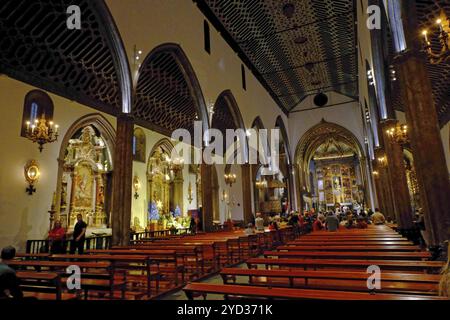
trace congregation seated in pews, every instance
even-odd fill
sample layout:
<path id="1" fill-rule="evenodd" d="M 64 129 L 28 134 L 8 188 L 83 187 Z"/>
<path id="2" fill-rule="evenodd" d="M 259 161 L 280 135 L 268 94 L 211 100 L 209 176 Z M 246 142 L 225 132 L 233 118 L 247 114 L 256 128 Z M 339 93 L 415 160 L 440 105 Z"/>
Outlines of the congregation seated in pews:
<path id="1" fill-rule="evenodd" d="M 102 249 L 86 248 L 77 254 L 45 253 L 15 253 L 12 247 L 3 251 L 0 272 L 15 280 L 6 282 L 9 289 L 2 284 L 0 295 L 10 298 L 31 297 L 48 300 L 87 299 L 91 300 L 122 299 L 158 299 L 182 289 L 189 300 L 200 296 L 206 299 L 212 294 L 228 299 L 252 298 L 287 299 L 411 300 L 446 299 L 447 282 L 448 266 L 441 261 L 432 261 L 430 254 L 386 225 L 373 223 L 367 218 L 365 227 L 349 226 L 350 215 L 345 215 L 346 224 L 341 224 L 337 214 L 298 216 L 292 214 L 283 219 L 271 218 L 262 228 L 256 217 L 255 224 L 248 224 L 245 229 L 232 227 L 218 232 L 189 234 L 164 234 L 133 237 L 127 246 L 111 246 Z M 81 270 L 81 287 L 68 286 L 74 264 Z M 208 278 L 219 275 L 224 284 L 210 284 Z M 369 276 L 377 276 L 378 267 L 381 286 L 374 280 L 368 285 Z"/>

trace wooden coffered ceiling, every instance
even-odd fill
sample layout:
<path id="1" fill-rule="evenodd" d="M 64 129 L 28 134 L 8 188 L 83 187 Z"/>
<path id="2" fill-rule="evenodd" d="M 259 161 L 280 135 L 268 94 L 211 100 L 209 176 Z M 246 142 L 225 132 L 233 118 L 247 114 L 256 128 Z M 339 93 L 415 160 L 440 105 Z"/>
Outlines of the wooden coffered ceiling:
<path id="1" fill-rule="evenodd" d="M 308 95 L 315 94 L 321 91 L 335 91 L 354 98 L 358 95 L 355 14 L 354 0 L 244 0 L 240 1 L 226 0 L 194 0 L 202 11 L 236 50 L 276 101 L 282 110 L 289 112 Z M 285 7 L 286 3 L 292 6 Z"/>
<path id="2" fill-rule="evenodd" d="M 79 0 L 57 0 L 53 1 L 37 0 L 1 0 L 0 5 L 0 72 L 9 76 L 68 98 L 112 114 L 120 113 L 122 107 L 120 65 L 120 59 L 115 50 L 120 43 L 114 34 L 115 26 L 103 1 Z M 68 30 L 67 25 L 67 8 L 72 5 L 78 5 L 83 15 L 81 30 Z"/>

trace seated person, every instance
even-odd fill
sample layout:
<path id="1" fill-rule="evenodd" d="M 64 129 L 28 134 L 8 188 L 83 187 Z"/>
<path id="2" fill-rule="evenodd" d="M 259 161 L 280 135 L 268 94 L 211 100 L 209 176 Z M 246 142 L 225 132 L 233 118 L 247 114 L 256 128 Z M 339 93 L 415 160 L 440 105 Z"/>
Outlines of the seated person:
<path id="1" fill-rule="evenodd" d="M 377 225 L 381 225 L 385 223 L 385 219 L 384 215 L 380 212 L 378 208 L 377 209 L 376 207 L 375 212 L 371 217 L 371 221 L 372 219 L 373 224 Z"/>
<path id="2" fill-rule="evenodd" d="M 269 225 L 269 230 L 272 231 L 278 230 L 278 225 L 276 221 L 272 221 Z"/>
<path id="3" fill-rule="evenodd" d="M 333 232 L 338 230 L 339 226 L 339 221 L 335 214 L 333 213 L 329 215 L 328 215 L 325 221 L 325 224 L 328 231 Z"/>
<path id="4" fill-rule="evenodd" d="M 363 217 L 359 217 L 357 221 L 357 223 L 356 227 L 360 229 L 366 229 L 368 227 L 367 223 Z"/>
<path id="5" fill-rule="evenodd" d="M 253 224 L 249 223 L 247 226 L 247 227 L 244 231 L 245 234 L 248 235 L 255 234 L 255 231 L 253 227 Z"/>
<path id="6" fill-rule="evenodd" d="M 256 216 L 255 220 L 255 224 L 257 231 L 264 231 L 264 219 L 261 217 L 261 213 L 257 213 Z"/>
<path id="7" fill-rule="evenodd" d="M 15 248 L 10 246 L 3 249 L 1 255 L 2 263 L 0 263 L 0 299 L 22 299 L 23 297 L 22 291 L 20 290 L 19 281 L 17 278 L 15 271 L 3 262 L 14 259 L 16 251 Z"/>
<path id="8" fill-rule="evenodd" d="M 313 231 L 319 231 L 324 229 L 324 225 L 325 217 L 321 214 L 319 214 L 317 219 L 314 221 L 313 226 Z"/>

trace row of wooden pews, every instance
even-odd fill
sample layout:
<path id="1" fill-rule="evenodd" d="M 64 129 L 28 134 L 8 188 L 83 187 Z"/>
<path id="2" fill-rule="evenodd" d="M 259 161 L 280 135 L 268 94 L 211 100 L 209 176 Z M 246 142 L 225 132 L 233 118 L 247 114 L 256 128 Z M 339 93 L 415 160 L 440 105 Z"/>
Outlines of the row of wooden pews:
<path id="1" fill-rule="evenodd" d="M 222 268 L 220 272 L 224 285 L 193 282 L 182 288 L 190 300 L 201 295 L 206 299 L 208 293 L 231 298 L 241 298 L 245 297 L 275 299 L 314 299 L 337 300 L 439 300 L 444 298 L 438 296 L 439 271 L 443 268 L 443 263 L 438 261 L 429 261 L 430 255 L 386 226 L 371 226 L 367 229 L 343 229 L 336 232 L 314 232 L 269 250 L 264 250 L 261 256 L 247 259 L 246 264 L 247 268 Z M 375 287 L 372 271 L 380 270 L 380 287 Z"/>
<path id="2" fill-rule="evenodd" d="M 129 245 L 99 250 L 87 250 L 84 255 L 74 254 L 18 254 L 14 260 L 4 262 L 16 269 L 25 295 L 47 300 L 88 299 L 151 299 L 183 286 L 189 281 L 201 279 L 223 267 L 229 267 L 259 255 L 264 250 L 274 250 L 273 244 L 281 240 L 286 242 L 294 240 L 291 228 L 285 228 L 278 231 L 270 231 L 253 235 L 245 235 L 243 230 L 192 235 L 180 235 L 155 238 L 144 238 L 133 241 Z M 71 266 L 79 266 L 81 273 L 81 289 L 69 289 L 66 283 L 72 274 Z"/>

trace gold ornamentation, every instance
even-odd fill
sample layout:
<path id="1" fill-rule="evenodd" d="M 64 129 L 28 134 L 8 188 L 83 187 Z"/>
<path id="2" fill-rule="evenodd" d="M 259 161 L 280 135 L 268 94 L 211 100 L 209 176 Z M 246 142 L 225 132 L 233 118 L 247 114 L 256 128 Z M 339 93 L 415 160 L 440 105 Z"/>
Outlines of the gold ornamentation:
<path id="1" fill-rule="evenodd" d="M 34 188 L 35 182 L 36 184 L 39 179 L 40 175 L 40 171 L 38 163 L 34 160 L 29 160 L 31 161 L 28 161 L 24 168 L 24 174 L 25 178 L 29 185 L 26 191 L 30 195 L 32 195 L 37 190 Z"/>
<path id="2" fill-rule="evenodd" d="M 34 143 L 38 143 L 40 152 L 43 150 L 43 145 L 47 143 L 51 143 L 57 141 L 58 137 L 58 125 L 54 124 L 53 121 L 49 121 L 45 118 L 45 114 L 38 120 L 36 119 L 33 124 L 29 121 L 26 122 L 27 129 L 25 135 L 30 140 Z"/>

